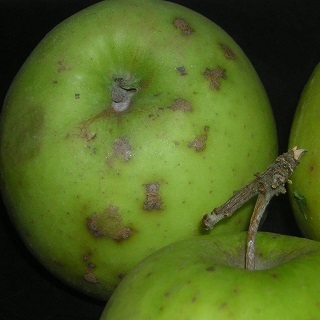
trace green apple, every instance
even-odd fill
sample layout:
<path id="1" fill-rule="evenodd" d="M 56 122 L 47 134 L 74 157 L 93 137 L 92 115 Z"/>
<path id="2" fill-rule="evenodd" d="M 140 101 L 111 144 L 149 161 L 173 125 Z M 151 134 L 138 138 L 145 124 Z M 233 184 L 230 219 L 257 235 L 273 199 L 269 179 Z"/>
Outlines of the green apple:
<path id="1" fill-rule="evenodd" d="M 7 94 L 1 119 L 0 147 L 2 191 L 13 221 L 28 247 L 49 270 L 71 285 L 95 296 L 105 299 L 110 295 L 123 277 L 134 265 L 149 254 L 165 245 L 200 233 L 200 221 L 203 215 L 229 198 L 233 191 L 251 180 L 253 173 L 264 169 L 277 155 L 277 142 L 272 111 L 261 81 L 245 54 L 231 38 L 215 24 L 199 14 L 176 4 L 158 0 L 111 0 L 98 3 L 71 17 L 52 30 L 35 49 L 20 70 Z M 246 229 L 253 206 L 252 202 L 231 219 L 218 225 L 214 232 L 221 234 Z"/>
<path id="2" fill-rule="evenodd" d="M 252 271 L 244 269 L 244 265 L 247 233 L 243 232 L 238 234 L 219 236 L 200 236 L 177 242 L 159 250 L 148 257 L 133 268 L 117 288 L 106 305 L 100 320 L 120 320 L 124 319 L 137 320 L 153 319 L 198 320 L 218 319 L 222 320 L 233 319 L 242 320 L 255 319 L 268 320 L 281 319 L 285 320 L 302 319 L 318 319 L 320 304 L 318 273 L 320 261 L 320 243 L 312 240 L 262 232 L 257 235 L 256 269 Z"/>
<path id="3" fill-rule="evenodd" d="M 296 170 L 292 177 L 292 183 L 289 187 L 291 203 L 296 220 L 299 227 L 304 236 L 316 240 L 320 240 L 320 154 L 320 64 L 318 64 L 305 87 L 300 98 L 299 103 L 294 118 L 291 130 L 289 144 L 290 146 L 299 145 L 303 146 L 308 152 L 305 156 L 303 161 Z"/>

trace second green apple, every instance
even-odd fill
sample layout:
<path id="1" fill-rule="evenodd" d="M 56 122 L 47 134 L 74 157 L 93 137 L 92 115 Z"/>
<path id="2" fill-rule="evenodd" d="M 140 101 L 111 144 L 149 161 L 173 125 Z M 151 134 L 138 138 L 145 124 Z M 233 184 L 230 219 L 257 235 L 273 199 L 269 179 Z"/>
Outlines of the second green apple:
<path id="1" fill-rule="evenodd" d="M 292 176 L 292 183 L 289 187 L 291 203 L 293 207 L 293 211 L 298 225 L 304 236 L 316 240 L 320 240 L 320 154 L 320 64 L 318 64 L 304 88 L 299 101 L 292 126 L 290 137 L 289 145 L 293 146 L 297 145 L 302 146 L 308 151 L 301 164 Z"/>
<path id="2" fill-rule="evenodd" d="M 258 232 L 257 237 L 256 266 L 255 270 L 244 270 L 245 263 L 247 232 L 237 234 L 196 237 L 174 243 L 163 248 L 148 257 L 133 268 L 117 288 L 107 304 L 100 320 L 120 320 L 124 319 L 137 320 L 151 319 L 156 320 L 247 320 L 251 319 L 268 320 L 280 319 L 285 320 L 318 319 L 320 302 L 319 293 L 318 270 L 320 262 L 320 243 L 307 239 L 270 233 Z"/>
<path id="3" fill-rule="evenodd" d="M 218 26 L 199 14 L 173 3 L 156 0 L 109 0 L 94 5 L 71 17 L 51 31 L 31 54 L 16 77 L 8 93 L 1 118 L 0 159 L 2 191 L 12 219 L 27 246 L 49 270 L 69 284 L 89 294 L 106 299 L 129 270 L 138 262 L 154 251 L 172 242 L 200 234 L 200 221 L 203 215 L 228 199 L 234 190 L 249 182 L 255 172 L 263 170 L 276 158 L 277 142 L 273 115 L 264 89 L 253 67 L 239 46 Z M 233 218 L 218 225 L 213 232 L 222 234 L 247 228 L 253 202 L 240 210 Z"/>

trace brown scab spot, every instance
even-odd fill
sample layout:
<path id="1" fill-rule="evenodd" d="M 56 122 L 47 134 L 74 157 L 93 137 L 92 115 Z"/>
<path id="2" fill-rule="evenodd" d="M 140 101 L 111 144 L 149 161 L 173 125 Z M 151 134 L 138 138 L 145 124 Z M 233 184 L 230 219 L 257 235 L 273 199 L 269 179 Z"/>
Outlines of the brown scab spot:
<path id="1" fill-rule="evenodd" d="M 92 132 L 87 129 L 89 128 L 83 127 L 79 130 L 78 136 L 82 139 L 83 139 L 87 142 L 91 141 L 97 138 L 95 137 L 97 136 L 95 132 Z"/>
<path id="2" fill-rule="evenodd" d="M 90 263 L 91 255 L 92 257 L 92 253 L 93 252 L 89 251 L 85 253 L 82 258 L 84 262 Z"/>
<path id="3" fill-rule="evenodd" d="M 87 227 L 89 231 L 93 236 L 97 238 L 104 237 L 108 237 L 114 240 L 118 241 L 122 241 L 128 239 L 133 234 L 133 230 L 123 225 L 123 220 L 119 212 L 119 208 L 111 205 L 102 213 L 93 213 L 87 220 Z"/>
<path id="4" fill-rule="evenodd" d="M 220 310 L 223 310 L 227 308 L 228 307 L 228 303 L 225 301 L 223 302 L 222 302 L 220 306 Z"/>
<path id="5" fill-rule="evenodd" d="M 62 59 L 58 61 L 58 73 L 59 73 L 70 70 L 70 68 L 64 59 Z"/>
<path id="6" fill-rule="evenodd" d="M 164 112 L 168 109 L 163 107 L 159 107 L 155 109 L 154 110 L 154 111 L 147 116 L 152 120 L 156 120 L 160 118 L 164 113 Z"/>
<path id="7" fill-rule="evenodd" d="M 184 66 L 180 66 L 175 69 L 179 72 L 179 73 L 182 77 L 183 76 L 187 75 L 187 72 L 185 67 Z"/>
<path id="8" fill-rule="evenodd" d="M 157 182 L 153 183 L 149 183 L 144 185 L 145 187 L 145 196 L 144 209 L 149 211 L 150 210 L 161 210 L 163 205 L 163 202 L 159 192 L 160 186 L 161 185 Z"/>
<path id="9" fill-rule="evenodd" d="M 193 140 L 188 144 L 189 148 L 193 148 L 196 150 L 194 151 L 200 152 L 204 150 L 206 146 L 206 142 L 208 137 L 209 126 L 205 126 L 204 129 L 204 133 L 199 135 Z"/>
<path id="10" fill-rule="evenodd" d="M 230 47 L 224 44 L 220 43 L 220 47 L 223 51 L 225 58 L 229 60 L 233 60 L 235 59 L 235 55 L 233 51 L 232 51 Z"/>
<path id="11" fill-rule="evenodd" d="M 116 157 L 120 158 L 121 159 L 126 162 L 130 160 L 132 155 L 132 150 L 131 146 L 129 142 L 126 138 L 122 137 L 120 137 L 115 140 L 113 144 L 113 151 Z"/>
<path id="12" fill-rule="evenodd" d="M 172 105 L 169 107 L 174 111 L 180 110 L 184 112 L 188 112 L 192 111 L 192 106 L 190 102 L 185 99 L 181 98 L 179 98 L 174 100 Z"/>
<path id="13" fill-rule="evenodd" d="M 220 89 L 220 83 L 221 79 L 225 79 L 226 78 L 225 69 L 221 68 L 222 67 L 218 67 L 214 69 L 206 69 L 206 71 L 204 73 L 205 78 L 209 81 L 211 89 L 218 90 Z"/>
<path id="14" fill-rule="evenodd" d="M 216 267 L 214 266 L 210 266 L 206 268 L 206 271 L 211 272 L 215 271 L 216 269 Z"/>
<path id="15" fill-rule="evenodd" d="M 117 278 L 121 280 L 124 279 L 126 274 L 124 273 L 119 273 L 117 276 Z"/>
<path id="16" fill-rule="evenodd" d="M 90 283 L 95 284 L 99 282 L 97 279 L 96 275 L 91 271 L 87 271 L 86 273 L 85 271 L 84 278 L 85 280 Z"/>
<path id="17" fill-rule="evenodd" d="M 181 30 L 182 35 L 186 36 L 190 36 L 194 31 L 186 21 L 182 18 L 175 18 L 173 21 L 173 23 L 174 27 Z"/>
<path id="18" fill-rule="evenodd" d="M 95 266 L 96 268 L 95 264 L 90 261 L 92 256 L 92 252 L 90 251 L 88 252 L 87 252 L 82 256 L 82 260 L 84 261 L 86 265 L 84 277 L 85 280 L 90 283 L 95 284 L 99 282 L 94 272 Z"/>

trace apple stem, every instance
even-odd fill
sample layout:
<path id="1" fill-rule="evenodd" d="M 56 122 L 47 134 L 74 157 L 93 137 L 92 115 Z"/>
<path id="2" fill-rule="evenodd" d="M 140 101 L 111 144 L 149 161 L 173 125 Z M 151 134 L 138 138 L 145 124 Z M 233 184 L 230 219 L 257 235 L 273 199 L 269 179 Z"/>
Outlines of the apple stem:
<path id="1" fill-rule="evenodd" d="M 204 229 L 208 230 L 212 229 L 215 224 L 224 218 L 232 216 L 233 213 L 245 203 L 257 195 L 257 199 L 250 222 L 248 233 L 246 256 L 245 268 L 249 270 L 255 270 L 255 240 L 258 229 L 266 208 L 273 196 L 277 196 L 282 193 L 286 193 L 285 184 L 290 181 L 289 178 L 300 162 L 301 157 L 306 153 L 306 149 L 298 149 L 295 146 L 294 148 L 279 156 L 277 158 L 264 172 L 255 174 L 256 178 L 250 183 L 234 193 L 232 197 L 220 207 L 214 209 L 209 213 L 204 215 L 201 222 Z"/>
<path id="2" fill-rule="evenodd" d="M 261 221 L 264 215 L 265 210 L 270 201 L 272 196 L 268 194 L 259 194 L 256 202 L 252 216 L 250 221 L 248 233 L 247 244 L 245 263 L 245 268 L 249 270 L 255 270 L 255 240 L 258 229 Z"/>

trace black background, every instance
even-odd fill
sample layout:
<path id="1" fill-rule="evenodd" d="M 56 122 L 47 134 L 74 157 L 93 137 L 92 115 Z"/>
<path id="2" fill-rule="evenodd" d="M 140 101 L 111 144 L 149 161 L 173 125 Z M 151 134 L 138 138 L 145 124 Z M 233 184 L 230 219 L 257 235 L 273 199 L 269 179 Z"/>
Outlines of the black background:
<path id="1" fill-rule="evenodd" d="M 201 13 L 225 29 L 243 49 L 255 67 L 265 87 L 273 108 L 277 125 L 280 153 L 286 151 L 291 124 L 296 106 L 303 88 L 315 66 L 320 60 L 320 8 L 318 0 L 222 0 L 179 0 L 174 1 Z M 60 283 L 44 270 L 26 250 L 9 222 L 4 206 L 0 201 L 0 320 L 31 319 L 35 320 L 62 319 L 98 319 L 105 304 L 83 296 Z M 2 102 L 12 80 L 24 61 L 43 36 L 58 23 L 72 14 L 99 1 L 91 0 L 0 0 L 0 35 L 1 39 L 0 60 L 1 69 L 0 78 L 0 98 Z M 300 236 L 292 215 L 287 196 L 285 195 L 272 200 L 268 210 L 269 214 L 262 229 L 279 233 Z"/>

